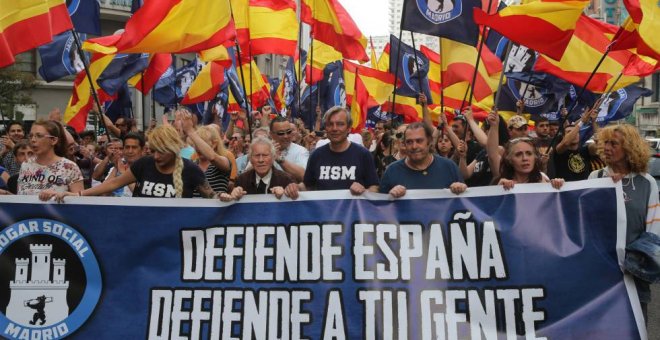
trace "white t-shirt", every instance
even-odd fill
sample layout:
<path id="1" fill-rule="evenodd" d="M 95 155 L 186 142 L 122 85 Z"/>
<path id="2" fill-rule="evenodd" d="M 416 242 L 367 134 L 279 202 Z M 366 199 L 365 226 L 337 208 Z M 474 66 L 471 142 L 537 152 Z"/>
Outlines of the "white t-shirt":
<path id="1" fill-rule="evenodd" d="M 76 182 L 83 180 L 83 176 L 77 164 L 63 157 L 48 166 L 44 166 L 37 163 L 35 158 L 30 159 L 22 164 L 19 174 L 17 193 L 20 195 L 37 195 L 42 191 L 46 189 L 52 189 L 58 192 L 68 191 L 69 185 Z"/>

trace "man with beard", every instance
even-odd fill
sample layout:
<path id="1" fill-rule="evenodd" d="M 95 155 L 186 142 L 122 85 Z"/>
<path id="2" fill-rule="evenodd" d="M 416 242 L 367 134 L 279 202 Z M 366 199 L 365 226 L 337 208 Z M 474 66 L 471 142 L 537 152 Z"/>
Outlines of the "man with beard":
<path id="1" fill-rule="evenodd" d="M 450 160 L 442 157 L 433 155 L 430 151 L 430 145 L 433 139 L 433 129 L 420 121 L 408 125 L 404 133 L 404 142 L 407 152 L 407 157 L 393 163 L 387 168 L 381 180 L 379 191 L 383 193 L 389 193 L 392 197 L 397 198 L 404 196 L 407 189 L 442 189 L 449 188 L 454 194 L 460 194 L 468 188 L 463 182 L 456 164 Z"/>

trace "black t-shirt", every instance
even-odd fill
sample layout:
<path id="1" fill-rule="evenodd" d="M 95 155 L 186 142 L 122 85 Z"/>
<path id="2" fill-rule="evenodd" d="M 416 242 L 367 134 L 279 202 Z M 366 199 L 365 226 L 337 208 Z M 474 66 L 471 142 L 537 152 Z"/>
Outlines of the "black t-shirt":
<path id="1" fill-rule="evenodd" d="M 172 198 L 176 196 L 176 191 L 174 186 L 172 174 L 163 174 L 157 170 L 153 156 L 149 156 L 141 158 L 132 164 L 130 170 L 138 181 L 133 193 L 133 197 L 143 197 Z M 182 181 L 184 186 L 182 194 L 182 198 L 191 198 L 195 189 L 206 182 L 204 174 L 199 167 L 187 159 L 183 159 L 184 165 L 182 173 Z"/>
<path id="2" fill-rule="evenodd" d="M 466 179 L 466 184 L 471 187 L 483 186 L 487 186 L 491 184 L 492 179 L 492 173 L 490 168 L 490 164 L 488 160 L 487 150 L 483 149 L 476 155 L 475 159 L 476 163 L 471 177 L 467 181 Z"/>
<path id="3" fill-rule="evenodd" d="M 357 182 L 361 184 L 366 188 L 379 183 L 373 159 L 371 155 L 367 149 L 352 142 L 347 150 L 340 152 L 335 152 L 330 149 L 329 144 L 323 146 L 317 149 L 310 155 L 305 173 L 303 182 L 308 189 L 313 190 L 334 190 L 349 189 L 353 182 Z"/>
<path id="4" fill-rule="evenodd" d="M 566 150 L 563 154 L 559 154 L 555 151 L 553 159 L 554 163 L 555 175 L 556 178 L 562 178 L 566 181 L 578 181 L 587 179 L 591 171 L 591 164 L 590 166 L 591 156 L 588 149 L 588 146 L 584 145 L 576 150 Z"/>

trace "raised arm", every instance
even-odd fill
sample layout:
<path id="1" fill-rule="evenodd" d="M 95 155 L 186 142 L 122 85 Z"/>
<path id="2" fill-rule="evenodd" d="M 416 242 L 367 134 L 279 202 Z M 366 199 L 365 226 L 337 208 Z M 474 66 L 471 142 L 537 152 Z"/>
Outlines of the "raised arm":
<path id="1" fill-rule="evenodd" d="M 494 110 L 489 113 L 487 118 L 490 125 L 490 128 L 487 137 L 487 144 L 486 144 L 488 159 L 490 166 L 491 172 L 494 178 L 500 177 L 500 167 L 501 157 L 499 151 L 499 121 L 500 117 L 495 108 Z"/>
<path id="2" fill-rule="evenodd" d="M 177 111 L 176 114 L 177 120 L 180 120 L 182 124 L 182 128 L 185 135 L 190 138 L 196 149 L 207 159 L 222 171 L 228 172 L 232 169 L 228 158 L 217 154 L 213 148 L 197 134 L 193 126 L 192 116 L 189 112 L 181 111 Z"/>

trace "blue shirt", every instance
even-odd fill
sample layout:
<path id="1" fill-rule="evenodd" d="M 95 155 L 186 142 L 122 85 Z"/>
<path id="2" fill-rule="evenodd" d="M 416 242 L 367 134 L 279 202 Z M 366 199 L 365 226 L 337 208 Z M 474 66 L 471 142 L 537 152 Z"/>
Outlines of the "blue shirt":
<path id="1" fill-rule="evenodd" d="M 401 185 L 409 189 L 443 189 L 448 188 L 453 182 L 464 182 L 455 163 L 446 158 L 433 155 L 433 160 L 427 169 L 423 171 L 409 168 L 405 163 L 404 158 L 389 165 L 382 177 L 379 191 L 382 193 L 388 193 L 395 185 Z"/>
<path id="2" fill-rule="evenodd" d="M 305 173 L 303 182 L 309 190 L 332 190 L 349 189 L 353 182 L 357 182 L 367 188 L 374 185 L 378 185 L 378 178 L 373 159 L 368 150 L 361 146 L 351 143 L 349 147 L 343 152 L 335 152 L 330 149 L 329 144 L 316 149 L 310 156 Z"/>

